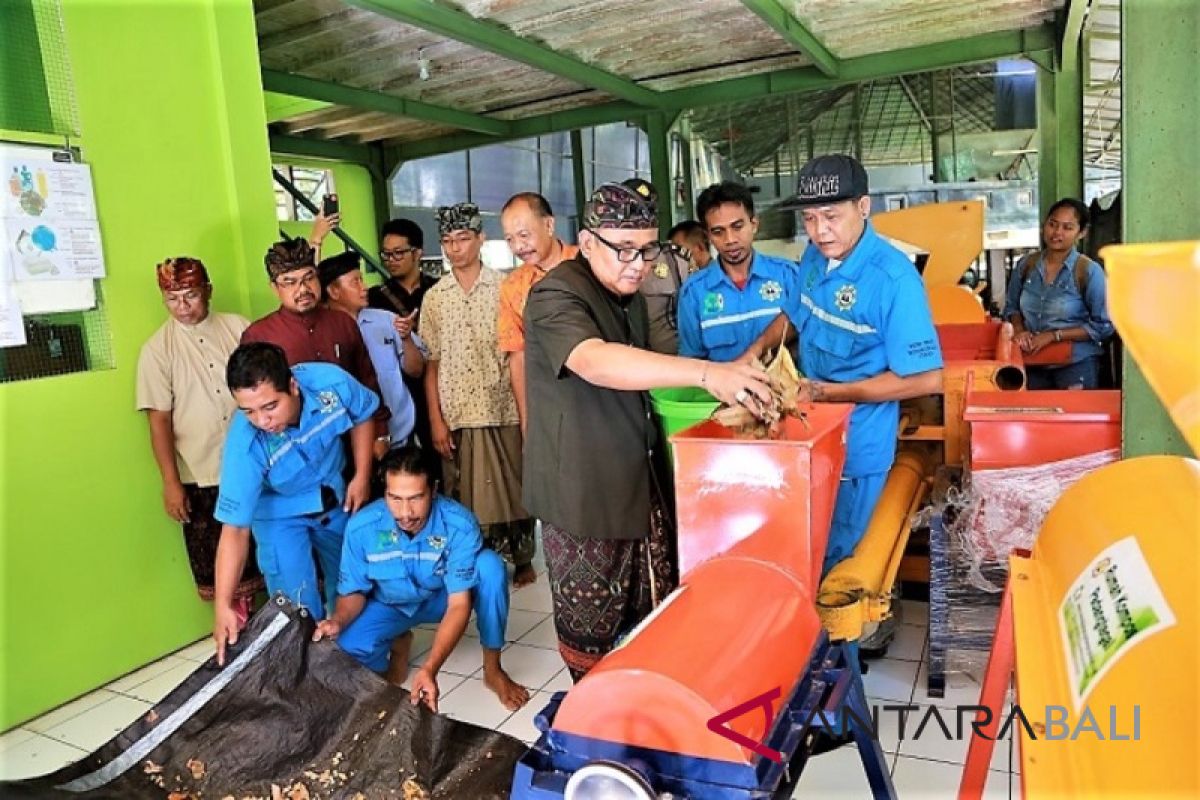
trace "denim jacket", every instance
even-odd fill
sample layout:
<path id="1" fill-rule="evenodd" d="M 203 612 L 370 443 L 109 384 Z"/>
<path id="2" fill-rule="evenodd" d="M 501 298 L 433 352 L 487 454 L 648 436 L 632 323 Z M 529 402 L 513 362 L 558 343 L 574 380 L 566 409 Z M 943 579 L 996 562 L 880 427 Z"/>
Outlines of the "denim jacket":
<path id="1" fill-rule="evenodd" d="M 1085 292 L 1081 296 L 1075 277 L 1075 265 L 1080 253 L 1073 248 L 1052 284 L 1046 284 L 1044 259 L 1040 258 L 1035 269 L 1029 271 L 1028 278 L 1022 281 L 1027 257 L 1018 263 L 1009 283 L 1003 317 L 1006 321 L 1016 312 L 1021 312 L 1026 330 L 1033 333 L 1078 327 L 1085 328 L 1090 340 L 1072 342 L 1071 364 L 1100 354 L 1102 342 L 1113 334 L 1114 328 L 1108 314 L 1106 302 L 1106 277 L 1102 268 L 1094 262 L 1089 265 Z"/>

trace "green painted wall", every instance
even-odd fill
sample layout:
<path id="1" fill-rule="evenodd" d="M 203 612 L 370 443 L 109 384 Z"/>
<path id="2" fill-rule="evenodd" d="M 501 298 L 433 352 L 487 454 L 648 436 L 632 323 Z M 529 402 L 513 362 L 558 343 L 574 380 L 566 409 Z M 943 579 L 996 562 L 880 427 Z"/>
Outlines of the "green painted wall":
<path id="1" fill-rule="evenodd" d="M 1121 4 L 1124 60 L 1122 78 L 1123 235 L 1126 242 L 1152 242 L 1200 239 L 1200 198 L 1194 177 L 1200 173 L 1200 85 L 1195 78 L 1200 67 L 1200 4 L 1194 0 L 1139 0 Z M 1126 457 L 1166 453 L 1191 456 L 1191 450 L 1126 351 L 1124 369 L 1123 446 Z"/>
<path id="2" fill-rule="evenodd" d="M 153 277 L 153 265 L 167 255 L 191 253 L 207 262 L 216 286 L 215 308 L 251 314 L 274 307 L 273 296 L 262 277 L 261 254 L 275 233 L 265 116 L 251 3 L 226 0 L 192 0 L 186 3 L 121 3 L 77 0 L 63 4 L 86 162 L 92 165 L 109 275 L 104 281 L 117 369 L 0 386 L 0 729 L 8 728 L 204 635 L 210 624 L 210 610 L 195 597 L 179 529 L 163 515 L 145 421 L 133 408 L 136 357 L 141 344 L 165 318 Z"/>

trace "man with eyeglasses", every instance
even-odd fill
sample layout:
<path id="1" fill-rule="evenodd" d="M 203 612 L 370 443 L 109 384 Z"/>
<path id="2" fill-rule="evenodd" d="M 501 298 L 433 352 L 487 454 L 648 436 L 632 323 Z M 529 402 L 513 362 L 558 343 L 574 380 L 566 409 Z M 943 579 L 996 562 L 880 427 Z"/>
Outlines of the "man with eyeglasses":
<path id="1" fill-rule="evenodd" d="M 497 328 L 501 275 L 483 265 L 480 253 L 485 239 L 479 208 L 472 202 L 437 208 L 441 250 L 452 268 L 425 296 L 419 331 L 428 349 L 425 385 L 434 447 L 442 457 L 445 493 L 469 508 L 479 520 L 486 545 L 514 565 L 514 582 L 528 582 L 533 576 L 532 560 L 535 553 L 533 522 L 521 503 L 522 469 L 522 437 L 505 354 L 499 352 Z"/>
<path id="2" fill-rule="evenodd" d="M 315 261 L 315 252 L 307 240 L 296 238 L 276 242 L 268 251 L 264 260 L 271 285 L 280 302 L 280 308 L 250 325 L 242 336 L 242 343 L 269 342 L 280 346 L 286 355 L 289 366 L 309 362 L 322 362 L 336 364 L 379 397 L 380 391 L 377 376 L 356 323 L 347 315 L 321 305 L 321 287 Z M 389 412 L 381 403 L 375 418 L 376 438 L 373 450 L 377 459 L 387 452 L 390 441 L 387 423 Z"/>
<path id="3" fill-rule="evenodd" d="M 756 252 L 752 245 L 759 226 L 752 195 L 745 185 L 726 181 L 706 188 L 697 199 L 697 216 L 718 254 L 717 260 L 691 277 L 681 291 L 678 313 L 680 355 L 725 362 L 740 357 L 781 312 L 787 303 L 798 295 L 798 268 L 794 262 Z"/>
<path id="4" fill-rule="evenodd" d="M 712 363 L 650 352 L 646 301 L 639 290 L 665 246 L 658 241 L 657 203 L 628 185 L 608 183 L 596 188 L 584 209 L 579 258 L 562 263 L 533 288 L 525 312 L 529 434 L 525 451 L 524 505 L 543 522 L 543 543 L 549 572 L 559 650 L 574 680 L 583 676 L 671 591 L 677 581 L 669 485 L 646 390 L 663 387 L 703 387 L 725 403 L 741 403 L 758 413 L 771 396 L 763 370 L 746 364 Z"/>
<path id="5" fill-rule="evenodd" d="M 412 320 L 412 330 L 419 325 L 421 307 L 426 293 L 437 283 L 437 279 L 423 272 L 420 265 L 423 254 L 424 235 L 420 226 L 410 219 L 399 218 L 388 221 L 381 229 L 379 258 L 390 276 L 383 284 L 369 288 L 367 296 L 369 308 L 393 312 L 402 320 Z M 432 450 L 432 436 L 423 378 L 404 375 L 404 383 L 413 399 L 415 414 L 414 435 L 425 450 Z M 440 460 L 433 457 L 430 461 L 434 481 L 442 481 Z M 401 335 L 406 335 L 407 331 L 400 330 Z"/>
<path id="6" fill-rule="evenodd" d="M 213 288 L 204 265 L 197 258 L 182 257 L 165 260 L 156 267 L 158 285 L 170 317 L 141 348 L 137 371 L 136 408 L 147 413 L 152 450 L 162 478 L 164 508 L 169 517 L 182 525 L 187 554 L 197 591 L 203 601 L 213 601 L 215 584 L 214 565 L 222 526 L 214 517 L 219 482 L 222 447 L 236 406 L 224 382 L 226 364 L 249 322 L 240 315 L 210 311 Z M 239 627 L 244 626 L 252 607 L 253 596 L 263 587 L 263 579 L 251 557 L 233 589 L 232 604 Z"/>

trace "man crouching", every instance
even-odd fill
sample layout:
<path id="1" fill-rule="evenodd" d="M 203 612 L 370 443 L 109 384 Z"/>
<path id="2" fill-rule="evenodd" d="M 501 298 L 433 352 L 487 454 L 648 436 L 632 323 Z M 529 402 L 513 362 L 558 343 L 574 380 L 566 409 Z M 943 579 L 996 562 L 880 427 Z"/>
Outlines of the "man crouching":
<path id="1" fill-rule="evenodd" d="M 529 701 L 528 691 L 509 677 L 500 665 L 509 605 L 506 570 L 503 561 L 494 551 L 483 549 L 480 526 L 467 507 L 436 493 L 425 458 L 418 448 L 410 446 L 390 451 L 379 465 L 385 482 L 384 497 L 364 507 L 349 522 L 345 532 L 336 605 L 331 617 L 319 623 L 312 639 L 336 638 L 341 649 L 397 685 L 404 680 L 412 628 L 417 624 L 439 622 L 429 656 L 413 677 L 410 694 L 413 703 L 423 702 L 436 713 L 439 696 L 437 672 L 463 636 L 474 602 L 484 661 L 484 682 L 511 711 Z M 387 668 L 390 650 L 393 668 Z"/>

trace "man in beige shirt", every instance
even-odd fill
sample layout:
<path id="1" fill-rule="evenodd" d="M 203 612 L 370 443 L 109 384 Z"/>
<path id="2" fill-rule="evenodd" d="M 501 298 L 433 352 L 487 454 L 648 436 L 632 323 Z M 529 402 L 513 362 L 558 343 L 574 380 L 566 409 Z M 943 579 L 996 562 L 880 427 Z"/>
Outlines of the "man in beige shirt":
<path id="1" fill-rule="evenodd" d="M 481 216 L 475 204 L 464 203 L 437 209 L 441 246 L 453 270 L 426 293 L 418 330 L 429 351 L 425 380 L 433 444 L 443 460 L 446 493 L 472 510 L 481 525 L 485 544 L 515 564 L 514 587 L 535 580 L 532 560 L 535 550 L 532 521 L 521 504 L 522 440 L 506 355 L 498 350 L 497 320 L 500 300 L 501 275 L 483 265 L 480 254 L 484 239 Z"/>
<path id="2" fill-rule="evenodd" d="M 137 372 L 137 409 L 147 412 L 153 453 L 162 477 L 164 507 L 168 516 L 182 524 L 189 560 L 199 595 L 206 601 L 213 600 L 215 558 L 222 525 L 213 518 L 218 489 L 222 448 L 235 404 L 225 384 L 226 361 L 250 323 L 237 314 L 210 312 L 213 287 L 201 261 L 183 256 L 165 261 L 157 267 L 157 281 L 170 316 L 141 349 Z M 235 608 L 243 625 L 249 614 L 254 594 L 265 584 L 251 558 L 235 593 Z"/>

